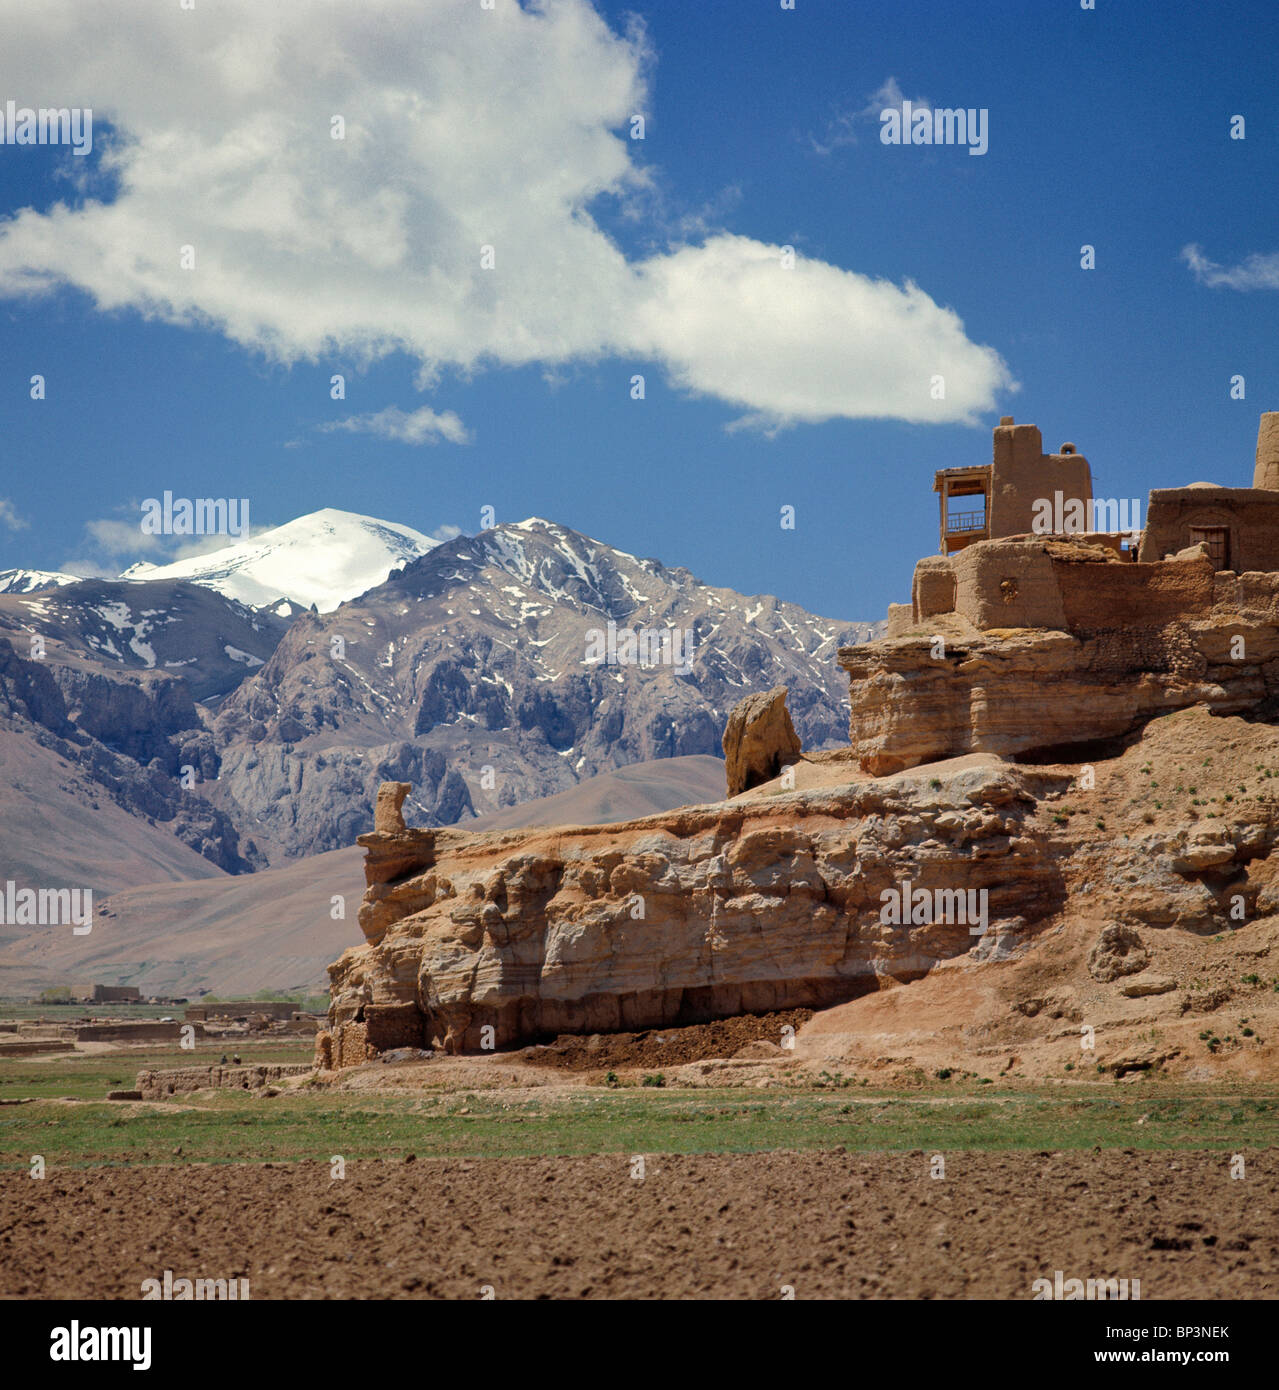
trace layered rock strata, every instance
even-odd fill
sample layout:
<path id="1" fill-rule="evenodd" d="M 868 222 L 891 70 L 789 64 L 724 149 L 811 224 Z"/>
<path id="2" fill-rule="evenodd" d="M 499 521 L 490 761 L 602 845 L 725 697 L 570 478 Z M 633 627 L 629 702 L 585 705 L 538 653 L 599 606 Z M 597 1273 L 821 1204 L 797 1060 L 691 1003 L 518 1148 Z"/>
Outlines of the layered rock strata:
<path id="1" fill-rule="evenodd" d="M 864 770 L 880 776 L 930 761 L 977 751 L 1009 755 L 1112 739 L 1131 733 L 1156 715 L 1202 703 L 1217 713 L 1255 713 L 1269 718 L 1279 706 L 1279 575 L 1216 573 L 1199 549 L 1154 565 L 1123 563 L 1098 546 L 1014 538 L 973 547 L 950 560 L 932 557 L 916 573 L 913 625 L 898 636 L 839 651 L 839 659 L 850 680 L 850 741 Z"/>
<path id="2" fill-rule="evenodd" d="M 362 835 L 368 885 L 358 918 L 366 939 L 332 966 L 331 1029 L 317 1040 L 317 1063 L 341 1068 L 393 1047 L 426 1045 L 456 1052 L 510 1047 L 560 1033 L 640 1029 L 802 1006 L 821 1007 L 924 974 L 938 962 L 971 952 L 985 959 L 1018 948 L 1063 898 L 1060 877 L 1040 833 L 1027 826 L 1036 805 L 1020 773 L 995 764 L 955 770 L 945 781 L 906 778 L 695 807 L 617 825 L 483 834 L 408 829 Z M 985 910 L 987 929 L 927 905 L 969 890 Z M 902 926 L 882 921 L 883 893 L 906 883 L 913 906 Z"/>

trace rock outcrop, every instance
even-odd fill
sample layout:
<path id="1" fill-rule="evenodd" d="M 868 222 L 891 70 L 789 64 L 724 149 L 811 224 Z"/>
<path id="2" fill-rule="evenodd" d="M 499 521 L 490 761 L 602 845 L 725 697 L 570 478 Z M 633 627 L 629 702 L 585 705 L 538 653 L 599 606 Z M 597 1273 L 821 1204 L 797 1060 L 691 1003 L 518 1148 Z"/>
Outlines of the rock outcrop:
<path id="1" fill-rule="evenodd" d="M 767 692 L 750 695 L 737 704 L 730 713 L 722 741 L 726 764 L 727 796 L 732 797 L 772 779 L 786 766 L 795 762 L 801 754 L 801 742 L 795 731 L 786 703 L 787 687 L 777 686 Z"/>
<path id="2" fill-rule="evenodd" d="M 972 548 L 991 576 L 1009 572 L 1008 626 L 979 626 L 965 615 L 971 611 L 985 624 L 995 622 L 979 593 L 965 606 L 965 572 L 956 556 L 962 612 L 924 612 L 914 627 L 901 636 L 841 649 L 838 660 L 850 678 L 850 740 L 864 770 L 879 775 L 960 754 L 984 750 L 1005 756 L 1118 738 L 1134 731 L 1156 715 L 1202 703 L 1216 712 L 1272 715 L 1279 704 L 1279 574 L 1216 574 L 1199 553 L 1154 565 L 1097 562 L 1087 546 L 1010 540 Z M 1022 625 L 1024 606 L 1055 609 L 1054 626 Z M 1106 601 L 1112 582 L 1127 594 L 1124 609 Z M 924 605 L 933 589 L 920 585 Z M 1199 598 L 1177 609 L 1188 593 Z"/>
<path id="3" fill-rule="evenodd" d="M 1017 771 L 982 764 L 956 770 L 943 786 L 908 778 L 709 805 L 616 825 L 472 835 L 450 829 L 362 835 L 368 886 L 358 919 L 367 939 L 332 966 L 331 1037 L 320 1036 L 318 1055 L 340 1067 L 393 1047 L 428 1045 L 454 1051 L 506 1048 L 555 1034 L 665 1026 L 785 1008 L 823 1006 L 924 974 L 939 962 L 977 949 L 1015 951 L 1061 902 L 1060 879 L 1041 834 L 1026 825 L 1035 803 Z M 988 930 L 981 936 L 968 921 L 930 912 L 884 921 L 884 895 L 905 885 L 910 895 L 973 891 L 987 907 Z"/>
<path id="4" fill-rule="evenodd" d="M 1123 976 L 1138 974 L 1148 967 L 1150 960 L 1139 934 L 1134 928 L 1117 922 L 1106 925 L 1089 955 L 1088 966 L 1091 977 L 1100 982 L 1109 983 Z"/>
<path id="5" fill-rule="evenodd" d="M 411 784 L 402 782 L 388 782 L 381 784 L 377 794 L 374 810 L 374 831 L 379 834 L 398 834 L 406 829 L 402 811 L 404 801 L 411 789 Z"/>

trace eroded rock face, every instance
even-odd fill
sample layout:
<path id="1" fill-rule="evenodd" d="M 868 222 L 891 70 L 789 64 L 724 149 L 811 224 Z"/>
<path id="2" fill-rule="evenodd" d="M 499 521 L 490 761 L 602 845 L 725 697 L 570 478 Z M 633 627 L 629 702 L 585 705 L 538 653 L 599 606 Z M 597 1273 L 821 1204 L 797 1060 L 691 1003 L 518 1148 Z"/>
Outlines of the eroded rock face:
<path id="1" fill-rule="evenodd" d="M 1157 715 L 1202 703 L 1218 714 L 1273 712 L 1279 702 L 1279 603 L 1269 602 L 1255 610 L 1226 604 L 1208 617 L 1149 628 L 1083 631 L 1019 628 L 980 631 L 953 620 L 934 620 L 935 635 L 887 639 L 840 650 L 840 663 L 850 676 L 850 739 L 863 769 L 879 776 L 935 760 L 982 750 L 1003 756 L 1117 738 L 1135 730 Z M 1242 589 L 1251 576 L 1221 578 Z"/>
<path id="2" fill-rule="evenodd" d="M 795 731 L 786 703 L 787 687 L 777 686 L 765 693 L 752 694 L 738 703 L 730 713 L 722 741 L 726 764 L 727 795 L 731 797 L 775 778 L 784 767 L 795 762 L 801 754 L 801 742 Z"/>
<path id="3" fill-rule="evenodd" d="M 385 782 L 380 785 L 376 798 L 374 812 L 374 829 L 377 834 L 398 834 L 406 829 L 402 811 L 403 802 L 411 789 L 411 784 L 403 782 Z"/>
<path id="4" fill-rule="evenodd" d="M 562 1032 L 629 1030 L 788 1008 L 823 1006 L 924 974 L 938 962 L 967 953 L 981 940 L 966 923 L 938 920 L 894 927 L 881 921 L 882 893 L 907 881 L 917 890 L 986 890 L 990 932 L 1007 948 L 1014 937 L 1024 942 L 1061 901 L 1061 881 L 1041 834 L 1026 825 L 1035 805 L 1018 772 L 995 765 L 965 768 L 935 788 L 918 777 L 686 809 L 617 825 L 470 835 L 449 829 L 363 835 L 368 886 L 358 919 L 367 939 L 332 966 L 331 1037 L 318 1045 L 337 1068 L 393 1047 L 428 1045 L 455 1051 L 510 1047 Z"/>
<path id="5" fill-rule="evenodd" d="M 1110 982 L 1121 977 L 1141 973 L 1149 964 L 1149 956 L 1135 928 L 1116 922 L 1104 927 L 1089 956 L 1088 965 L 1090 976 L 1101 982 Z"/>

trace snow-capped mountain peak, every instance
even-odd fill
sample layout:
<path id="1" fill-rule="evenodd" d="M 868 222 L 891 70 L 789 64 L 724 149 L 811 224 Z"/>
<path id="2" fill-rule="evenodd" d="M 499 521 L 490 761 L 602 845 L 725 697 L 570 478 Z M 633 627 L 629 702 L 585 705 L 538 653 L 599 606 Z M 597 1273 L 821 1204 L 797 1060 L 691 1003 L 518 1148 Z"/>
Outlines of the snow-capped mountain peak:
<path id="1" fill-rule="evenodd" d="M 384 582 L 391 571 L 435 548 L 441 543 L 405 525 L 327 507 L 226 547 L 162 566 L 139 563 L 122 572 L 121 580 L 185 579 L 257 608 L 270 606 L 285 615 L 281 599 L 305 609 L 313 604 L 324 613 Z"/>
<path id="2" fill-rule="evenodd" d="M 59 572 L 53 572 L 19 568 L 0 570 L 0 593 L 29 593 L 73 584 L 79 582 L 80 576 Z"/>

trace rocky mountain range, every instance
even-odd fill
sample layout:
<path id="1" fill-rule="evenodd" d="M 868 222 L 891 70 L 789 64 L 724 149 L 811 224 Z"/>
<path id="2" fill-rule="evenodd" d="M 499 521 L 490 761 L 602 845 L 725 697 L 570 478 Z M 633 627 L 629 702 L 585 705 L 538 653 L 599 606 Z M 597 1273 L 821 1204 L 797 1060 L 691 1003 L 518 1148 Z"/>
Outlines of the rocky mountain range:
<path id="1" fill-rule="evenodd" d="M 686 570 L 631 556 L 564 527 L 535 519 L 440 543 L 404 526 L 325 510 L 225 550 L 183 562 L 188 578 L 136 567 L 117 581 L 14 568 L 0 576 L 0 735 L 11 754 L 0 762 L 9 862 L 52 884 L 77 873 L 44 811 L 56 781 L 62 818 L 112 825 L 102 845 L 85 861 L 101 889 L 194 876 L 187 852 L 232 875 L 349 844 L 369 826 L 378 782 L 396 778 L 416 783 L 411 815 L 420 824 L 462 823 L 579 786 L 612 769 L 684 756 L 717 756 L 728 708 L 750 691 L 786 683 L 796 726 L 809 748 L 846 738 L 846 697 L 836 649 L 873 636 L 878 625 L 820 619 L 791 604 L 704 585 Z M 108 873 L 108 844 L 118 842 L 128 875 Z M 157 836 L 179 840 L 174 855 L 157 854 Z"/>
<path id="2" fill-rule="evenodd" d="M 79 582 L 81 577 L 61 572 L 14 568 L 0 570 L 0 595 L 14 593 L 27 593 Z"/>
<path id="3" fill-rule="evenodd" d="M 236 826 L 197 789 L 216 780 L 220 761 L 207 710 L 270 656 L 285 629 L 285 621 L 186 583 L 89 580 L 28 593 L 0 595 L 0 735 L 52 756 L 56 785 L 73 787 L 86 821 L 107 801 L 139 822 L 138 834 L 159 824 L 218 868 L 243 873 L 266 862 L 250 844 L 241 847 Z M 46 882 L 67 881 L 67 845 L 43 835 L 51 792 L 48 780 L 5 782 L 5 811 L 14 818 L 4 847 L 8 864 L 24 863 Z"/>
<path id="4" fill-rule="evenodd" d="M 784 683 L 797 730 L 809 748 L 846 740 L 846 694 L 835 673 L 837 649 L 872 636 L 874 626 L 823 619 L 769 596 L 749 597 L 699 582 L 689 571 L 627 554 L 550 521 L 530 519 L 441 544 L 372 591 L 330 613 L 295 620 L 271 659 L 226 699 L 213 722 L 223 766 L 213 798 L 273 861 L 347 845 L 367 824 L 380 781 L 410 781 L 416 789 L 409 810 L 415 824 L 444 825 L 563 790 L 604 771 L 637 762 L 698 754 L 718 755 L 727 712 L 743 695 Z"/>

